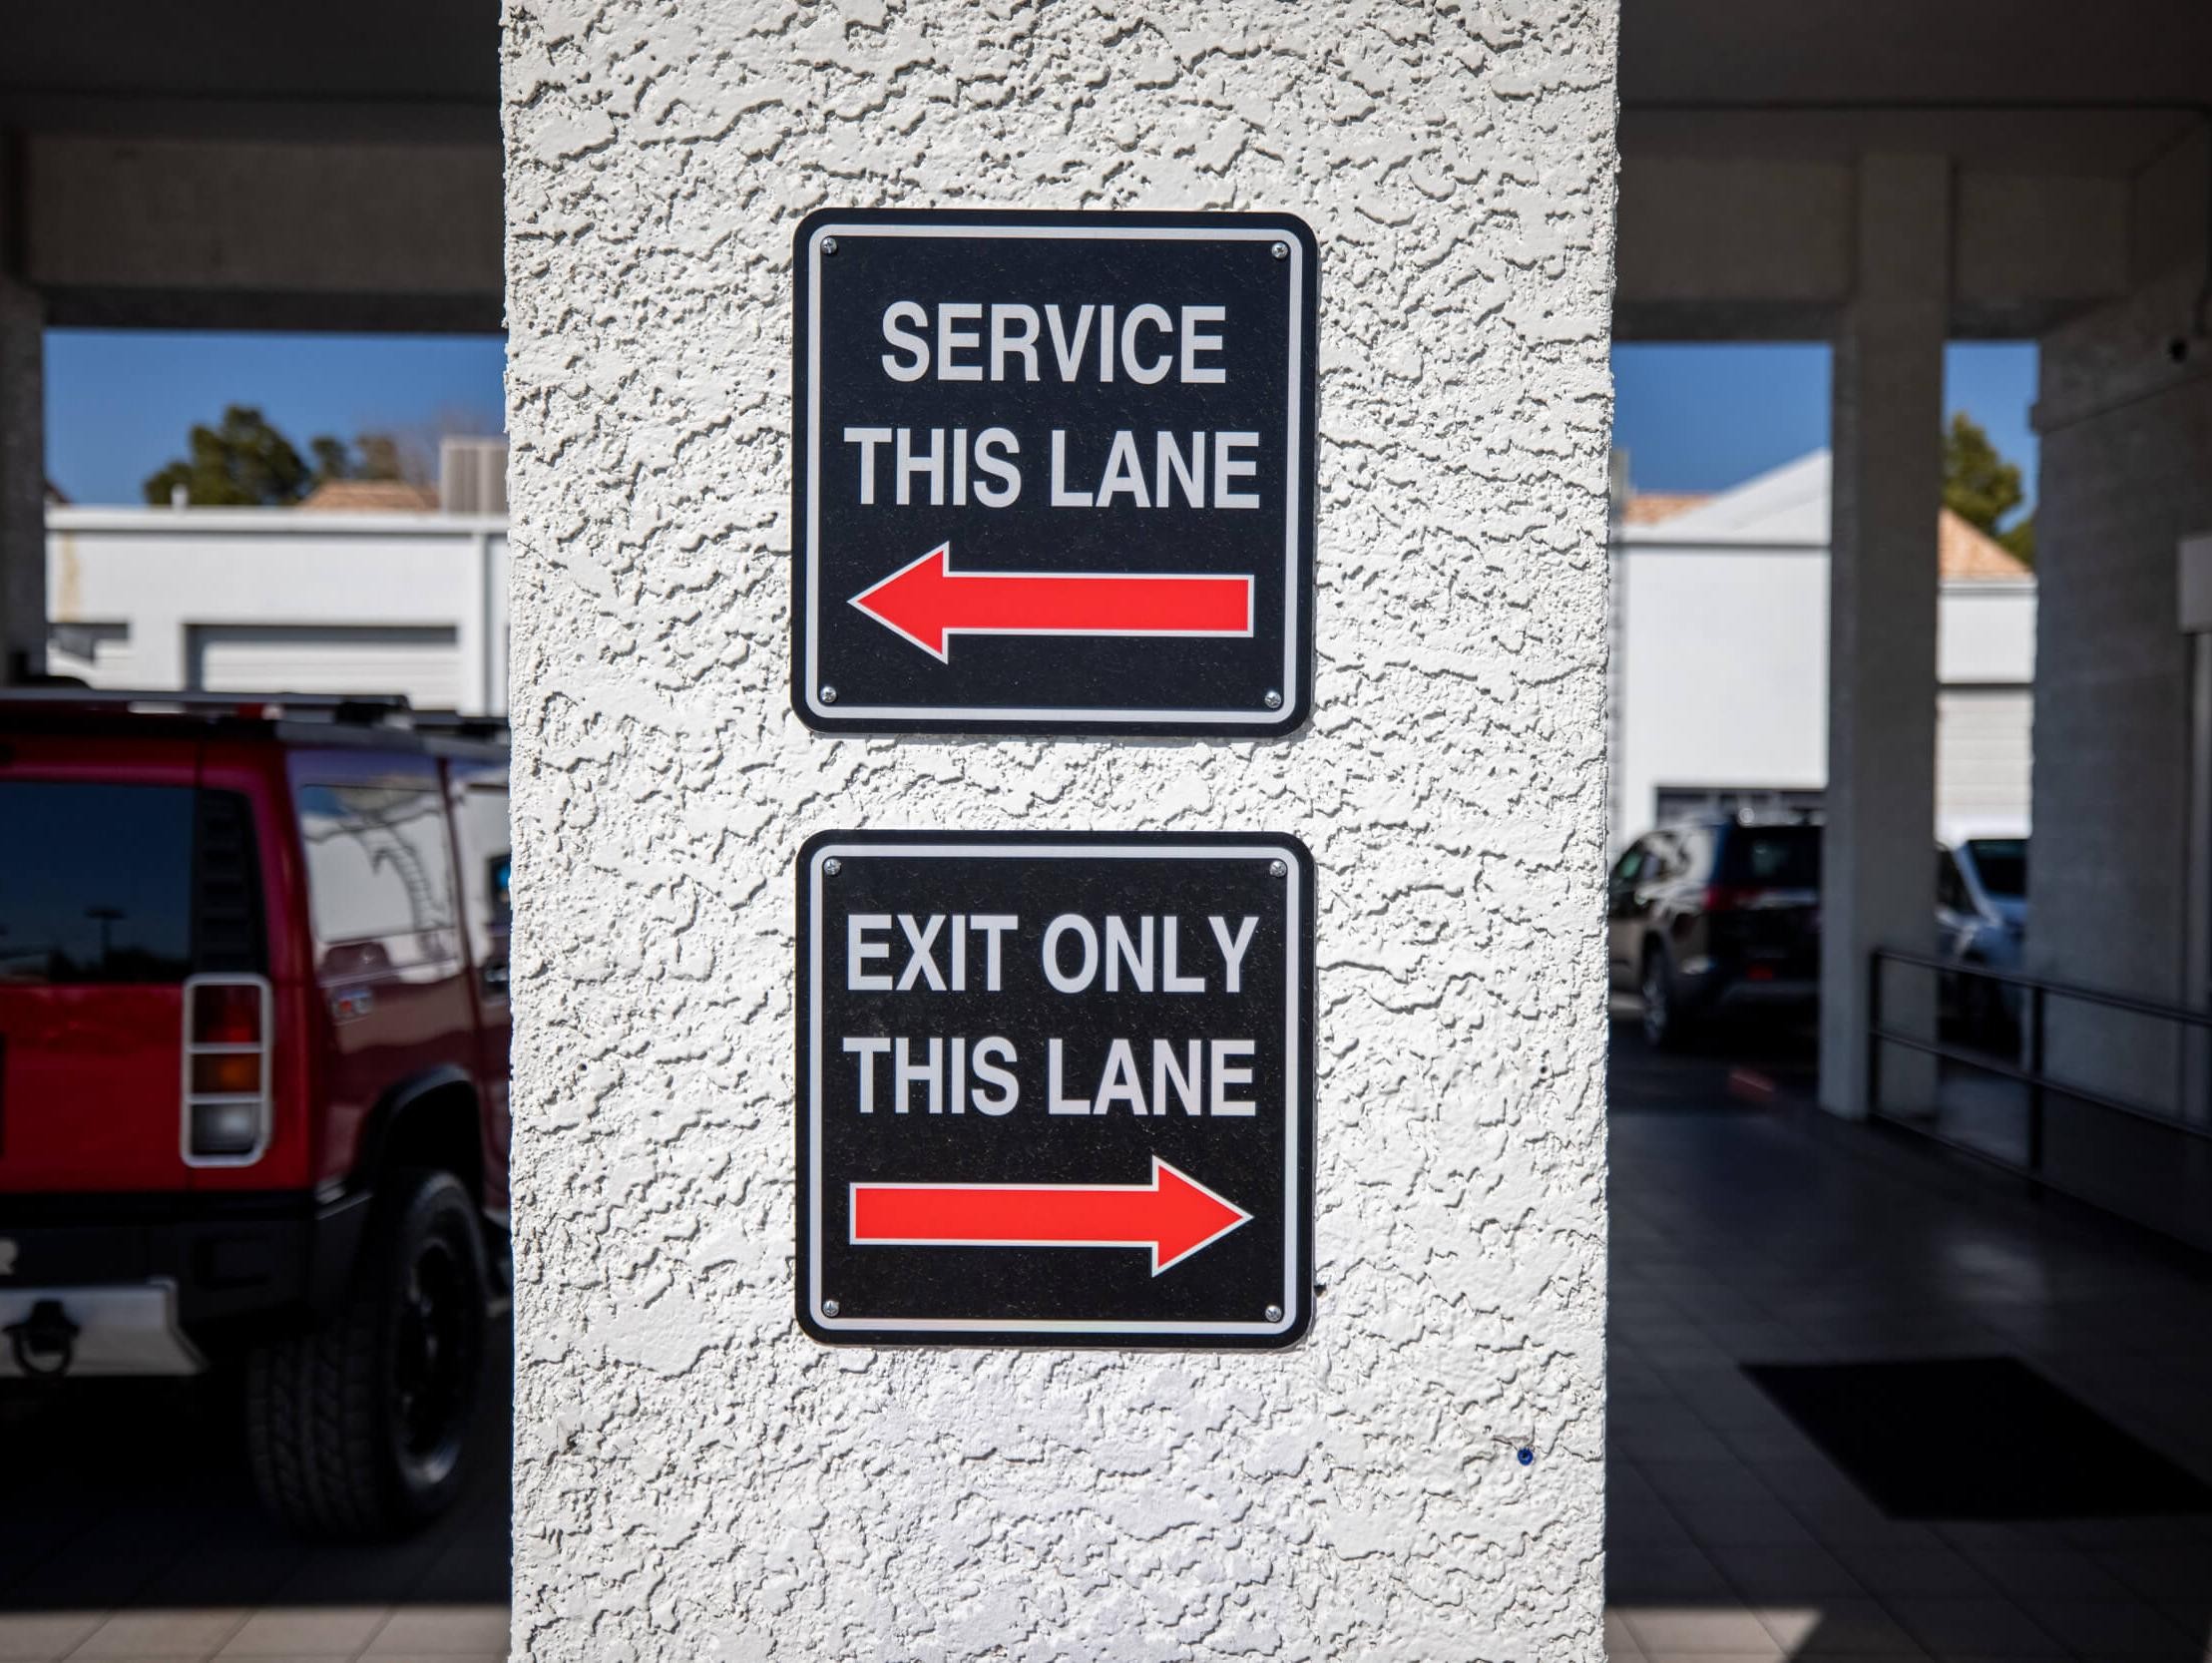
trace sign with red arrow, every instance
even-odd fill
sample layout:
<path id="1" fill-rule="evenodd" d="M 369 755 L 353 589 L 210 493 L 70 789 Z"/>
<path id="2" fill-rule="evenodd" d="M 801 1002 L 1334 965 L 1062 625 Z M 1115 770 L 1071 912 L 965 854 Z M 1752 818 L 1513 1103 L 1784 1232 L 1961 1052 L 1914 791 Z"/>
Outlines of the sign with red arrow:
<path id="1" fill-rule="evenodd" d="M 1252 1215 L 1154 1156 L 1150 1183 L 1132 1185 L 856 1183 L 850 1189 L 850 1238 L 854 1245 L 1132 1248 L 1148 1250 L 1154 1277 L 1186 1259 L 1248 1221 Z"/>
<path id="2" fill-rule="evenodd" d="M 1275 736 L 1295 731 L 1310 715 L 1318 247 L 1304 222 L 1280 213 L 1095 213 L 829 209 L 807 217 L 794 240 L 793 709 L 816 730 Z"/>
<path id="3" fill-rule="evenodd" d="M 851 599 L 852 605 L 941 661 L 949 661 L 949 637 L 955 634 L 1114 636 L 1247 637 L 1252 633 L 1253 580 L 1248 576 L 1119 573 L 950 572 L 950 544 L 941 545 Z"/>
<path id="4" fill-rule="evenodd" d="M 1284 835 L 835 831 L 810 839 L 798 865 L 797 1319 L 823 1343 L 1278 1347 L 1296 1342 L 1311 1321 L 1313 866 L 1302 844 Z"/>

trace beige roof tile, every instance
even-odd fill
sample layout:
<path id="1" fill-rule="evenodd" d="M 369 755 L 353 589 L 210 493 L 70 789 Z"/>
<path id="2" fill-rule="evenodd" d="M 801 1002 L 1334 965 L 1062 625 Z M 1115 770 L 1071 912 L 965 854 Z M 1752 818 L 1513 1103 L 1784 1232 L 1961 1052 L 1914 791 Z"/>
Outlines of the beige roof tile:
<path id="1" fill-rule="evenodd" d="M 434 512 L 440 507 L 436 488 L 398 480 L 338 480 L 324 483 L 299 502 L 298 508 L 305 511 L 334 512 Z"/>
<path id="2" fill-rule="evenodd" d="M 1647 525 L 1656 524 L 1711 500 L 1711 493 L 1684 493 L 1638 492 L 1629 496 L 1623 508 L 1623 522 L 1630 525 Z"/>
<path id="3" fill-rule="evenodd" d="M 1947 507 L 1940 512 L 1939 533 L 1939 568 L 1942 581 L 2028 581 L 2031 577 L 2030 569 L 2011 552 Z"/>

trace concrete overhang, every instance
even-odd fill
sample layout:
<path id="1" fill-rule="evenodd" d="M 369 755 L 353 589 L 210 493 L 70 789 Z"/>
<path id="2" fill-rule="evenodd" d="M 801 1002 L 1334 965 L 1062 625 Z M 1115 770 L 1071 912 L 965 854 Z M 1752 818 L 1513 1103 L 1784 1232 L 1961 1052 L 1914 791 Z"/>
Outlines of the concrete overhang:
<path id="1" fill-rule="evenodd" d="M 57 0 L 11 0 L 4 14 L 5 51 L 0 53 L 0 131 L 187 139 L 462 142 L 498 147 L 499 24 L 497 0 L 381 0 L 374 6 L 302 6 L 290 0 L 226 0 L 219 7 L 184 6 L 172 0 L 102 0 L 96 8 Z"/>
<path id="2" fill-rule="evenodd" d="M 499 328 L 503 285 L 496 0 L 391 0 L 370 9 L 237 0 L 215 13 L 153 0 L 111 0 L 92 21 L 83 5 L 18 0 L 7 9 L 0 92 L 0 269 L 40 290 L 51 324 L 442 330 Z"/>
<path id="3" fill-rule="evenodd" d="M 2072 0 L 1622 0 L 1618 333 L 1624 337 L 1822 337 L 1849 293 L 1856 161 L 1873 152 L 1939 153 L 1954 161 L 1954 330 L 1960 336 L 2040 333 L 2165 263 L 2205 257 L 2204 145 L 2212 113 L 2212 8 L 2192 0 L 2137 0 L 2085 27 Z M 80 5 L 16 0 L 0 62 L 0 262 L 43 291 L 53 323 L 390 328 L 497 328 L 501 293 L 497 0 L 396 0 L 368 11 L 237 0 L 220 17 L 154 0 L 111 0 L 92 30 Z"/>
<path id="4" fill-rule="evenodd" d="M 1623 0 L 1620 80 L 1622 165 L 1615 333 L 1625 338 L 1825 337 L 1851 291 L 1858 161 L 1873 154 L 1937 154 L 1952 163 L 1952 332 L 1960 337 L 2039 334 L 2166 267 L 2208 260 L 2207 134 L 2212 128 L 2212 8 L 2190 0 L 2139 0 L 2083 28 L 2079 5 L 2051 0 Z"/>

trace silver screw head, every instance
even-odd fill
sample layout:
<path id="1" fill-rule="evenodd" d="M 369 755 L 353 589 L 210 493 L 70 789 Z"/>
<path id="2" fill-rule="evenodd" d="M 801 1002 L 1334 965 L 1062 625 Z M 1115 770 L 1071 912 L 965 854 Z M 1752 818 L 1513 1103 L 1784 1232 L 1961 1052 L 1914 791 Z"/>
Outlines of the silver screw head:
<path id="1" fill-rule="evenodd" d="M 1278 260 L 1287 259 L 1289 252 L 1288 244 L 1278 240 L 1272 246 L 1273 257 Z"/>
<path id="2" fill-rule="evenodd" d="M 830 857 L 823 862 L 823 870 L 825 875 L 834 877 L 842 871 L 842 861 L 836 857 Z"/>
<path id="3" fill-rule="evenodd" d="M 832 704 L 836 702 L 838 696 L 837 689 L 832 685 L 825 684 L 819 690 L 819 701 L 825 704 Z"/>
<path id="4" fill-rule="evenodd" d="M 1271 876 L 1277 878 L 1283 878 L 1287 876 L 1288 868 L 1287 863 L 1280 859 L 1271 861 L 1269 871 Z"/>
<path id="5" fill-rule="evenodd" d="M 838 240 L 833 236 L 823 238 L 821 245 L 821 251 L 826 255 L 834 255 L 838 250 Z"/>
<path id="6" fill-rule="evenodd" d="M 1269 1304 L 1265 1310 L 1265 1320 L 1270 1323 L 1277 1323 L 1281 1321 L 1283 1316 L 1283 1308 L 1276 1304 Z"/>
<path id="7" fill-rule="evenodd" d="M 1280 708 L 1283 702 L 1283 696 L 1279 690 L 1270 689 L 1264 694 L 1263 702 L 1267 708 L 1272 709 Z"/>
<path id="8" fill-rule="evenodd" d="M 833 1299 L 823 1300 L 821 1308 L 825 1317 L 834 1318 L 838 1316 L 840 1309 L 839 1302 Z"/>

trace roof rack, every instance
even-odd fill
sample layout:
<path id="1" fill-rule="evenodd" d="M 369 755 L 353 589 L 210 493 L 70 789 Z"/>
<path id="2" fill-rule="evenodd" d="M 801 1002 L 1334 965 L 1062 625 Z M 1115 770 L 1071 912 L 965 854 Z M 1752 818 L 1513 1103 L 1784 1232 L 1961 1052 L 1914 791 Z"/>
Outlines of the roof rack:
<path id="1" fill-rule="evenodd" d="M 417 721 L 406 696 L 399 694 L 332 694 L 185 691 L 170 689 L 105 689 L 50 685 L 0 688 L 0 708 L 23 705 L 54 712 L 80 711 L 90 714 L 140 714 L 256 720 L 323 721 L 355 725 L 413 726 Z"/>
<path id="2" fill-rule="evenodd" d="M 411 710 L 407 711 L 407 724 L 419 732 L 465 738 L 508 739 L 510 728 L 508 717 L 498 715 L 466 715 L 450 711 Z"/>

